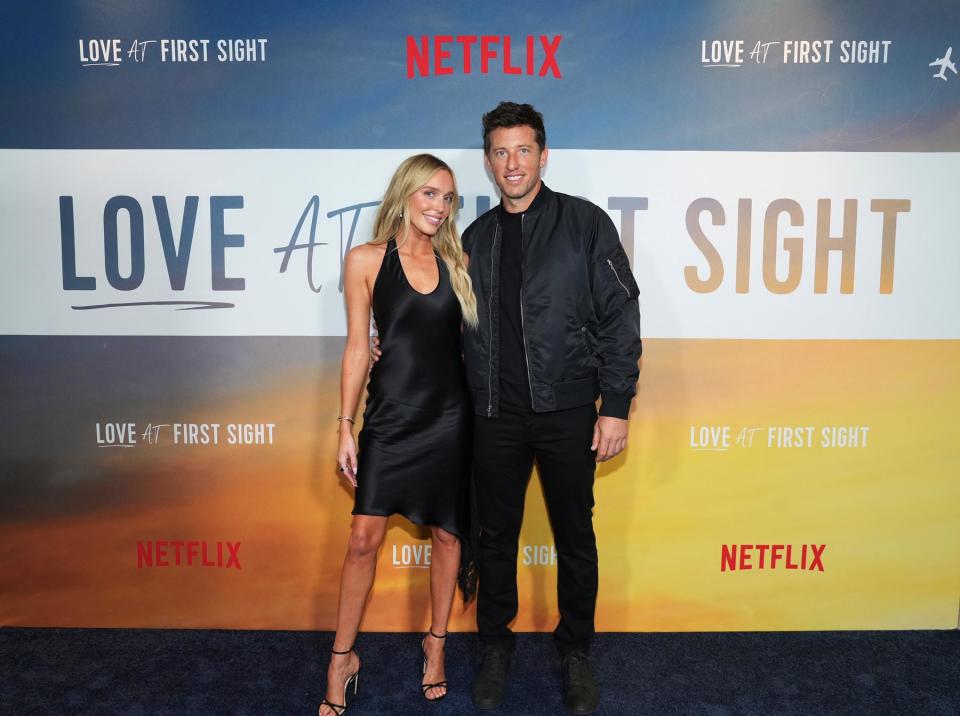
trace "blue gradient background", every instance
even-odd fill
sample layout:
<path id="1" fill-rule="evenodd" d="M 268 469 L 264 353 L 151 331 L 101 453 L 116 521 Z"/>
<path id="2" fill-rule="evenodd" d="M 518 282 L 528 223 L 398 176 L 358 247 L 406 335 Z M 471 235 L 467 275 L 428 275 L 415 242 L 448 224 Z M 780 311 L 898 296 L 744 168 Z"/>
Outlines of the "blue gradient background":
<path id="1" fill-rule="evenodd" d="M 679 3 L 545 2 L 422 5 L 408 2 L 303 3 L 304 2 L 40 2 L 7 4 L 0 12 L 0 148 L 422 148 L 480 146 L 480 115 L 504 98 L 531 102 L 546 115 L 550 145 L 561 148 L 726 150 L 951 151 L 960 150 L 960 78 L 934 81 L 928 64 L 954 44 L 960 56 L 960 2 L 736 2 L 705 0 Z M 473 74 L 406 79 L 406 35 L 510 34 L 519 45 L 526 35 L 564 35 L 557 56 L 563 79 L 478 73 L 479 47 L 475 45 Z M 700 40 L 743 39 L 748 53 L 757 40 L 835 39 L 834 54 L 843 39 L 892 39 L 888 65 L 783 65 L 776 61 L 734 69 L 702 68 Z M 125 54 L 134 39 L 199 38 L 215 39 L 232 37 L 267 37 L 266 63 L 163 64 L 156 44 L 150 46 L 152 59 L 136 66 Z M 78 39 L 121 37 L 125 59 L 119 68 L 82 68 Z M 459 68 L 460 46 L 453 43 L 450 64 Z"/>

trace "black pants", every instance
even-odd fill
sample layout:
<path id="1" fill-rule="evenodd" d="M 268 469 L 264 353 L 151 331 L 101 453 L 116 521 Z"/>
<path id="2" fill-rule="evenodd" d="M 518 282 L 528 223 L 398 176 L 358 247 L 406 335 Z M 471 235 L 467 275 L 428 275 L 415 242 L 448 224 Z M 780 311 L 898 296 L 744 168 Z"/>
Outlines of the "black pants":
<path id="1" fill-rule="evenodd" d="M 597 416 L 594 404 L 551 413 L 501 412 L 499 418 L 476 417 L 474 432 L 475 477 L 481 530 L 479 555 L 478 628 L 481 641 L 513 649 L 513 634 L 508 625 L 518 612 L 517 571 L 518 544 L 527 484 L 536 458 L 557 551 L 558 567 L 558 596 L 560 620 L 553 637 L 561 654 L 574 650 L 588 651 L 594 632 L 594 618 L 598 585 L 597 549 L 592 520 L 595 453 L 589 449 Z"/>

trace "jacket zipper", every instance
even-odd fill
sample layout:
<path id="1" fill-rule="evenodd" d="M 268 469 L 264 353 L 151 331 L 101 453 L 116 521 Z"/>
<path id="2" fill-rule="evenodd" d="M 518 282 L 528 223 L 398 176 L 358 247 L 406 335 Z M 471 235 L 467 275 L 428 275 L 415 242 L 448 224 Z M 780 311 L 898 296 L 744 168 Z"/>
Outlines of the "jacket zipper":
<path id="1" fill-rule="evenodd" d="M 612 270 L 617 281 L 621 286 L 624 290 L 626 294 L 628 299 L 630 298 L 630 292 L 621 280 L 613 264 L 611 259 L 605 259 Z"/>
<path id="2" fill-rule="evenodd" d="M 490 292 L 488 299 L 489 344 L 488 353 L 488 402 L 487 417 L 492 417 L 492 342 L 493 338 L 492 331 L 492 303 L 493 291 L 494 267 L 496 243 L 500 232 L 500 228 L 498 223 L 492 244 L 491 255 Z"/>
<path id="3" fill-rule="evenodd" d="M 523 306 L 524 302 L 523 297 L 523 288 L 525 261 L 523 223 L 524 225 L 525 213 L 521 215 L 521 275 L 520 298 L 520 306 L 521 324 L 525 362 L 528 378 L 528 387 L 530 392 L 531 402 L 531 409 L 534 409 L 534 401 L 532 383 L 532 379 L 527 351 L 525 323 L 524 317 Z"/>

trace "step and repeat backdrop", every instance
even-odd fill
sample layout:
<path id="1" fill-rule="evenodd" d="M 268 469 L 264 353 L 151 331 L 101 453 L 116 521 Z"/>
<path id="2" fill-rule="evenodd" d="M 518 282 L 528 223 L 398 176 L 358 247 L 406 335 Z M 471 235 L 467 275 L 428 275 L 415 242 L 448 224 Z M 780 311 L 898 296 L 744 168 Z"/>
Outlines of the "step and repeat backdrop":
<path id="1" fill-rule="evenodd" d="M 675 4 L 536 2 L 421 7 L 412 3 L 30 3 L 0 10 L 0 225 L 2 449 L 0 460 L 0 625 L 331 629 L 353 495 L 335 470 L 339 367 L 345 332 L 341 269 L 345 252 L 370 237 L 375 210 L 394 167 L 413 152 L 432 151 L 452 164 L 462 196 L 460 229 L 500 199 L 482 161 L 480 116 L 503 99 L 533 103 L 547 120 L 550 188 L 591 199 L 616 223 L 639 284 L 645 349 L 626 453 L 598 469 L 595 513 L 601 565 L 598 629 L 615 631 L 957 628 L 960 605 L 960 200 L 960 83 L 952 48 L 960 45 L 960 7 L 950 2 L 780 3 L 703 1 Z M 397 517 L 390 524 L 364 629 L 421 631 L 428 622 L 429 537 L 425 531 Z M 536 474 L 530 484 L 517 568 L 522 593 L 518 630 L 551 630 L 556 622 L 556 555 Z M 457 603 L 452 628 L 474 629 L 474 611 Z"/>

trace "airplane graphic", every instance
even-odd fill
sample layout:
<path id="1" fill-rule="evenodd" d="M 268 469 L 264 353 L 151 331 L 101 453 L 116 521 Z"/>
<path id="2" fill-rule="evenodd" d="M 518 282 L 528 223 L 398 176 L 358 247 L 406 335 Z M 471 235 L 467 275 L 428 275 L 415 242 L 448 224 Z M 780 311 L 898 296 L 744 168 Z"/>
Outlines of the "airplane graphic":
<path id="1" fill-rule="evenodd" d="M 939 78 L 946 81 L 945 71 L 948 69 L 957 75 L 957 70 L 955 65 L 951 60 L 952 47 L 949 46 L 944 56 L 935 60 L 928 65 L 940 67 L 940 71 L 932 76 L 935 78 Z"/>

